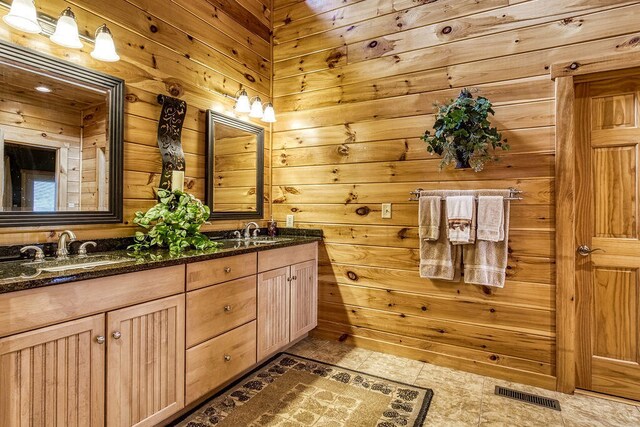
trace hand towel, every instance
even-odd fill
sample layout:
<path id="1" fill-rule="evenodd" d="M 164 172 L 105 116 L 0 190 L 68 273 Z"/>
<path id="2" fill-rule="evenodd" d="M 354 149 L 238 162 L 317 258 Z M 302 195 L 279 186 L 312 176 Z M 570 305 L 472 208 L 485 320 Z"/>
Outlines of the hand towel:
<path id="1" fill-rule="evenodd" d="M 475 204 L 475 197 L 468 195 L 460 195 L 458 196 L 448 196 L 446 199 L 446 204 L 448 231 L 449 240 L 454 244 L 468 244 L 473 243 L 471 229 L 472 231 L 472 222 Z"/>
<path id="2" fill-rule="evenodd" d="M 504 198 L 501 196 L 478 196 L 477 221 L 477 239 L 492 242 L 498 242 L 504 240 Z"/>
<path id="3" fill-rule="evenodd" d="M 509 201 L 503 199 L 504 218 L 502 226 L 502 231 L 505 237 L 500 241 L 496 242 L 483 240 L 477 240 L 474 245 L 463 245 L 464 277 L 465 283 L 490 286 L 502 288 L 505 283 L 508 258 L 508 238 L 510 205 Z M 498 195 L 504 198 L 510 196 L 510 190 L 493 191 L 489 190 L 481 190 L 478 195 Z"/>
<path id="4" fill-rule="evenodd" d="M 420 276 L 424 278 L 453 281 L 459 281 L 461 277 L 461 260 L 462 252 L 460 247 L 451 245 L 447 237 L 447 232 L 439 232 L 437 240 L 433 241 L 424 239 L 420 239 Z M 446 211 L 440 208 L 440 224 L 446 224 Z"/>
<path id="5" fill-rule="evenodd" d="M 439 237 L 442 197 L 435 195 L 420 195 L 419 202 L 419 237 L 421 240 L 436 241 Z"/>

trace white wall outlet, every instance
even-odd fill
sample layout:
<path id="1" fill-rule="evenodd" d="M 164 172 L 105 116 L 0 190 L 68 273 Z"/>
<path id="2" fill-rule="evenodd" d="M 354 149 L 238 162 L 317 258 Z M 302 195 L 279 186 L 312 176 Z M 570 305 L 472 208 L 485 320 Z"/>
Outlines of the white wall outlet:
<path id="1" fill-rule="evenodd" d="M 294 226 L 294 215 L 287 215 L 286 218 L 286 227 L 291 228 Z"/>
<path id="2" fill-rule="evenodd" d="M 383 203 L 382 206 L 382 213 L 381 215 L 383 219 L 390 219 L 392 216 L 392 204 L 390 203 Z"/>

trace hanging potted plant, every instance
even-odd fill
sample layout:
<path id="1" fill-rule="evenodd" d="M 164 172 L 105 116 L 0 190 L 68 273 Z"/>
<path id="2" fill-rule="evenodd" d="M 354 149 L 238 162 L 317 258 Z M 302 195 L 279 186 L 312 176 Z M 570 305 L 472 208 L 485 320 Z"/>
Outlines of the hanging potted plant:
<path id="1" fill-rule="evenodd" d="M 422 138 L 427 144 L 427 149 L 430 153 L 442 156 L 440 169 L 455 163 L 455 168 L 472 168 L 476 172 L 481 171 L 486 163 L 498 159 L 492 153 L 497 149 L 508 150 L 509 146 L 495 127 L 491 127 L 488 116 L 494 114 L 491 102 L 485 97 L 474 98 L 468 89 L 463 89 L 458 97 L 442 105 L 436 105 L 436 120 L 433 127 L 433 134 L 428 129 Z"/>

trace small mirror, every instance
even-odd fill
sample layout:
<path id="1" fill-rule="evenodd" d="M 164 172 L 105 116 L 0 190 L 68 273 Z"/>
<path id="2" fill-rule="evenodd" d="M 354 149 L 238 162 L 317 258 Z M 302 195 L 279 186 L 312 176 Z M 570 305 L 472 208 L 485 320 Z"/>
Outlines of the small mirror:
<path id="1" fill-rule="evenodd" d="M 0 55 L 0 226 L 14 225 L 119 222 L 121 218 L 121 196 L 123 85 L 121 80 L 3 42 Z"/>
<path id="2" fill-rule="evenodd" d="M 212 219 L 257 218 L 262 218 L 263 212 L 263 183 L 264 129 L 258 126 L 208 110 L 207 115 L 207 139 L 208 143 L 207 162 L 206 203 L 210 207 Z"/>

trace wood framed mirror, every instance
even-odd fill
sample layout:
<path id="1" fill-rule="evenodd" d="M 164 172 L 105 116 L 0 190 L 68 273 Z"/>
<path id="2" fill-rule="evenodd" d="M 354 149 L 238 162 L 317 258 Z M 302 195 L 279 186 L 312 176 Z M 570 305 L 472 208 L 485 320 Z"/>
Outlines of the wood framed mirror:
<path id="1" fill-rule="evenodd" d="M 260 219 L 263 215 L 264 163 L 264 129 L 259 126 L 209 110 L 208 109 L 206 122 L 207 148 L 206 171 L 206 203 L 211 210 L 210 219 Z"/>
<path id="2" fill-rule="evenodd" d="M 0 40 L 0 227 L 106 223 L 118 223 L 122 221 L 124 83 L 121 79 L 104 74 Z"/>

